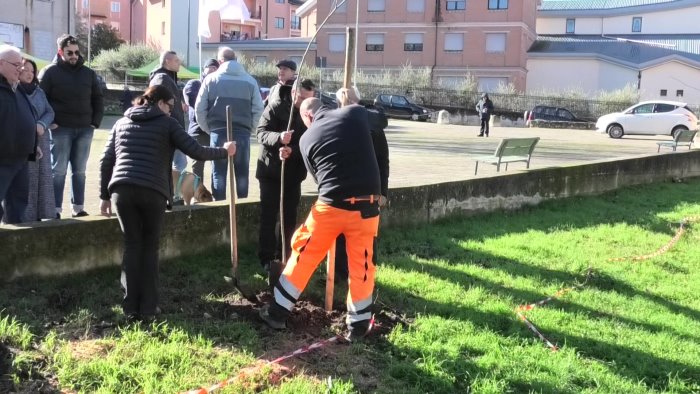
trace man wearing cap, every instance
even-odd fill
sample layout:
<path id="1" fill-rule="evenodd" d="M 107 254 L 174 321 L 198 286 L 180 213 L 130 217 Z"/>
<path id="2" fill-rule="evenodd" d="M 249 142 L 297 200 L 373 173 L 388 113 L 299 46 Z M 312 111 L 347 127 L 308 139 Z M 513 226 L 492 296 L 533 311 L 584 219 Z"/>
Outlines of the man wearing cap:
<path id="1" fill-rule="evenodd" d="M 481 99 L 476 106 L 476 110 L 478 113 L 481 121 L 481 125 L 479 137 L 483 137 L 485 135 L 487 138 L 489 135 L 489 123 L 491 114 L 493 111 L 494 107 L 492 102 L 489 98 L 487 93 L 483 93 Z"/>
<path id="2" fill-rule="evenodd" d="M 281 273 L 282 264 L 281 259 L 282 241 L 279 220 L 281 186 L 282 188 L 281 170 L 282 162 L 279 157 L 279 149 L 284 146 L 291 147 L 292 155 L 285 161 L 283 217 L 284 221 L 284 238 L 286 242 L 286 256 L 289 256 L 291 248 L 290 241 L 297 223 L 297 210 L 301 195 L 301 185 L 307 174 L 299 149 L 299 141 L 307 128 L 300 116 L 299 108 L 304 99 L 314 96 L 315 86 L 311 79 L 298 80 L 294 86 L 280 85 L 278 98 L 270 102 L 263 112 L 257 130 L 257 139 L 261 146 L 255 174 L 260 186 L 260 220 L 258 254 L 261 264 L 268 274 L 268 281 L 272 286 Z M 290 114 L 292 114 L 292 121 L 289 132 L 287 130 Z"/>
<path id="3" fill-rule="evenodd" d="M 286 85 L 291 86 L 296 78 L 296 74 L 297 66 L 295 62 L 289 59 L 285 59 L 277 63 L 276 66 L 278 69 L 278 82 L 270 88 L 270 93 L 269 91 L 268 97 L 265 102 L 265 107 L 270 103 L 275 101 L 279 99 L 280 91 L 280 87 Z"/>
<path id="4" fill-rule="evenodd" d="M 202 82 L 206 76 L 218 69 L 219 63 L 217 60 L 212 58 L 205 63 L 202 69 L 201 79 L 193 79 L 187 82 L 183 90 L 184 103 L 189 107 L 188 115 L 189 123 L 188 133 L 197 140 L 198 143 L 203 146 L 210 146 L 210 137 L 208 133 L 202 130 L 197 122 L 195 107 L 196 99 L 200 89 Z M 204 161 L 194 159 L 190 159 L 192 164 L 192 172 L 203 180 Z"/>

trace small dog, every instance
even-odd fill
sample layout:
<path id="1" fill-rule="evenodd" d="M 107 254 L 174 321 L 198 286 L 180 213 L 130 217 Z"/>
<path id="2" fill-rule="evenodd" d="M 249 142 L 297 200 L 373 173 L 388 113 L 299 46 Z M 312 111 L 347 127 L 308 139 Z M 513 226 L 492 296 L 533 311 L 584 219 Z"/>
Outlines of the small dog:
<path id="1" fill-rule="evenodd" d="M 199 177 L 193 173 L 188 171 L 183 171 L 180 173 L 173 171 L 173 184 L 175 188 L 175 197 L 183 200 L 184 204 L 189 206 L 194 203 L 213 202 L 213 197 L 211 193 L 204 185 Z"/>

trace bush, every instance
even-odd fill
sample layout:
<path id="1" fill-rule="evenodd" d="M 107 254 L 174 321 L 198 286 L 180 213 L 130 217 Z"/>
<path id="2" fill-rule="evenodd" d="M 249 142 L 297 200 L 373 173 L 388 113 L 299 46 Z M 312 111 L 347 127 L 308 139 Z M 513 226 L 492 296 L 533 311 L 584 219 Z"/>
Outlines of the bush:
<path id="1" fill-rule="evenodd" d="M 151 62 L 159 57 L 159 53 L 156 48 L 143 44 L 132 45 L 124 44 L 115 49 L 102 51 L 92 62 L 92 68 L 103 71 L 106 77 L 111 77 L 123 81 L 126 70 L 138 68 Z"/>

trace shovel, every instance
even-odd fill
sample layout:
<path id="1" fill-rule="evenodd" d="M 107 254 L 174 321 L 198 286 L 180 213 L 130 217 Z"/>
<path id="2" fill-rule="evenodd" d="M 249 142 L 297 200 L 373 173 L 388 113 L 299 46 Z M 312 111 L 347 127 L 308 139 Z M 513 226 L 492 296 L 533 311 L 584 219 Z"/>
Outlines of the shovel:
<path id="1" fill-rule="evenodd" d="M 244 290 L 241 285 L 238 270 L 237 226 L 236 217 L 235 199 L 236 193 L 235 187 L 234 164 L 234 156 L 228 156 L 228 173 L 229 177 L 228 186 L 229 186 L 230 226 L 231 262 L 232 266 L 231 277 L 223 276 L 227 282 L 232 283 L 234 288 L 246 299 L 252 303 L 258 304 L 259 300 L 253 292 Z M 231 106 L 226 106 L 227 137 L 228 141 L 233 141 L 232 121 L 232 110 Z"/>

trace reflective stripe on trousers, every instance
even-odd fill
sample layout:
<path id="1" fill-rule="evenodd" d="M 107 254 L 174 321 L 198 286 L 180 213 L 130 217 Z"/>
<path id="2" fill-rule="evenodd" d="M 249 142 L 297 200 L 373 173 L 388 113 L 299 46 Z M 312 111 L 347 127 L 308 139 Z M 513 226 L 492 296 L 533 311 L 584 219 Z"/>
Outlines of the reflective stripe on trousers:
<path id="1" fill-rule="evenodd" d="M 349 274 L 349 289 L 347 298 L 348 312 L 347 322 L 352 323 L 370 318 L 375 275 L 375 266 L 373 262 L 373 243 L 378 231 L 379 215 L 363 219 L 360 211 L 352 211 L 336 208 L 318 201 L 313 205 L 305 222 L 296 230 L 292 239 L 292 253 L 274 291 L 275 300 L 278 305 L 290 311 L 321 261 L 323 261 L 329 248 L 340 234 L 345 234 Z"/>

